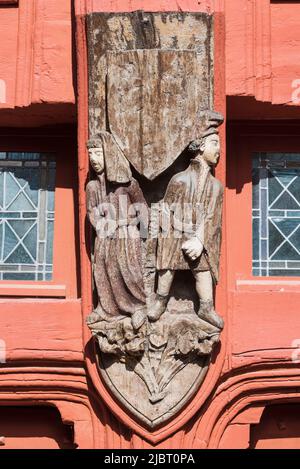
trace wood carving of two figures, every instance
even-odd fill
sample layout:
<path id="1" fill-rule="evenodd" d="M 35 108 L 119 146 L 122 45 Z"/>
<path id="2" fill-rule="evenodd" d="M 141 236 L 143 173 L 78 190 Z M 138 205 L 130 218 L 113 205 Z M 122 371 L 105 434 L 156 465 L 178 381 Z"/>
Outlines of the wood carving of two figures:
<path id="1" fill-rule="evenodd" d="M 175 375 L 188 363 L 204 357 L 209 357 L 215 344 L 219 341 L 220 333 L 223 328 L 223 321 L 214 308 L 214 288 L 218 280 L 221 234 L 223 190 L 222 184 L 212 174 L 220 156 L 220 143 L 218 128 L 224 118 L 215 111 L 206 111 L 205 125 L 197 139 L 188 144 L 190 162 L 187 169 L 174 175 L 169 182 L 164 198 L 160 203 L 160 223 L 164 217 L 169 220 L 168 229 L 159 229 L 155 245 L 156 269 L 154 286 L 151 295 L 146 294 L 145 281 L 145 257 L 150 211 L 138 182 L 133 178 L 129 163 L 110 134 L 106 132 L 101 133 L 98 139 L 88 141 L 90 163 L 97 177 L 87 184 L 87 197 L 88 217 L 95 232 L 95 239 L 93 255 L 93 271 L 98 303 L 88 318 L 87 322 L 103 354 L 112 354 L 118 360 L 128 364 L 145 383 L 152 403 L 165 398 L 168 385 Z M 180 304 L 175 312 L 168 305 L 175 274 L 179 271 L 192 271 L 195 281 L 195 288 L 198 298 L 196 311 L 180 311 Z M 189 208 L 189 224 L 185 221 L 185 207 Z"/>

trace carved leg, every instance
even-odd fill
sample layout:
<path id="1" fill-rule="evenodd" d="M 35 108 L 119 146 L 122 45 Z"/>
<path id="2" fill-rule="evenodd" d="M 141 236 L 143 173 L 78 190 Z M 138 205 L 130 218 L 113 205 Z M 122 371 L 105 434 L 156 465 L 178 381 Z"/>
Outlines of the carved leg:
<path id="1" fill-rule="evenodd" d="M 176 271 L 167 270 L 163 270 L 158 272 L 158 286 L 155 301 L 152 303 L 150 311 L 148 313 L 148 317 L 150 321 L 155 321 L 159 319 L 161 315 L 165 312 L 167 305 L 169 294 L 174 277 Z"/>
<path id="2" fill-rule="evenodd" d="M 199 317 L 210 324 L 222 330 L 224 326 L 224 320 L 216 313 L 214 309 L 213 298 L 213 284 L 212 277 L 210 271 L 204 271 L 202 272 L 193 272 L 196 282 L 196 290 L 200 300 L 200 305 L 198 313 Z"/>
<path id="3" fill-rule="evenodd" d="M 195 278 L 196 282 L 196 290 L 198 295 L 201 300 L 206 301 L 213 301 L 213 284 L 212 277 L 210 271 L 203 271 L 197 272 L 193 271 L 193 274 Z"/>

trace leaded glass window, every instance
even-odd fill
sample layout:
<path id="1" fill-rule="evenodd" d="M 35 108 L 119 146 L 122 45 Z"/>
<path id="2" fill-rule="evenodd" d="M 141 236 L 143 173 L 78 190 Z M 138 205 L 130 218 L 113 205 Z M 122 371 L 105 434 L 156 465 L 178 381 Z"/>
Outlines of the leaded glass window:
<path id="1" fill-rule="evenodd" d="M 48 281 L 52 279 L 53 267 L 54 200 L 56 163 L 53 154 L 17 152 L 0 152 L 0 280 L 19 280 Z"/>
<path id="2" fill-rule="evenodd" d="M 290 153 L 255 153 L 253 160 L 253 170 L 252 174 L 253 192 L 253 276 L 300 276 L 300 154 Z"/>

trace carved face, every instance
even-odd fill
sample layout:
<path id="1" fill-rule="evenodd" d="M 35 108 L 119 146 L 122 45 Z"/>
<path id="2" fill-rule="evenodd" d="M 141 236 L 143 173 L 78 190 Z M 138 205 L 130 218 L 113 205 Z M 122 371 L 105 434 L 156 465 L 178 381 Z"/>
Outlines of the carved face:
<path id="1" fill-rule="evenodd" d="M 217 164 L 220 157 L 220 139 L 218 135 L 217 134 L 213 134 L 208 136 L 204 139 L 200 149 L 202 153 L 202 158 L 210 165 L 214 166 Z"/>
<path id="2" fill-rule="evenodd" d="M 99 148 L 90 148 L 88 151 L 91 165 L 97 174 L 101 174 L 104 170 L 104 157 L 103 150 L 100 146 Z"/>

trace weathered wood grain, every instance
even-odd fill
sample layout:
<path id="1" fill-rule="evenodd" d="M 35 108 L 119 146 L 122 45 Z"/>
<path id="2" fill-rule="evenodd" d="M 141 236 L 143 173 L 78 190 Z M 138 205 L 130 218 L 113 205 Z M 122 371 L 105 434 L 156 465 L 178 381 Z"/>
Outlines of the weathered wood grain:
<path id="1" fill-rule="evenodd" d="M 172 164 L 192 140 L 197 137 L 197 125 L 203 99 L 200 90 L 200 73 L 196 50 L 154 50 L 112 51 L 107 53 L 107 115 L 109 129 L 118 141 L 125 155 L 138 172 L 151 180 L 160 174 Z"/>
<path id="2" fill-rule="evenodd" d="M 184 50 L 193 51 L 198 65 L 198 73 L 193 79 L 197 79 L 197 94 L 194 89 L 194 96 L 198 95 L 198 105 L 201 110 L 213 108 L 213 17 L 205 13 L 155 13 L 133 12 L 116 14 L 102 13 L 95 13 L 87 15 L 88 56 L 89 60 L 88 68 L 89 88 L 89 129 L 90 137 L 94 136 L 101 130 L 109 130 L 107 106 L 107 51 L 119 52 L 124 51 L 157 49 L 171 53 L 170 49 L 181 51 L 179 57 L 185 55 Z M 155 115 L 152 111 L 151 118 Z M 187 90 L 187 86 L 183 87 Z"/>

